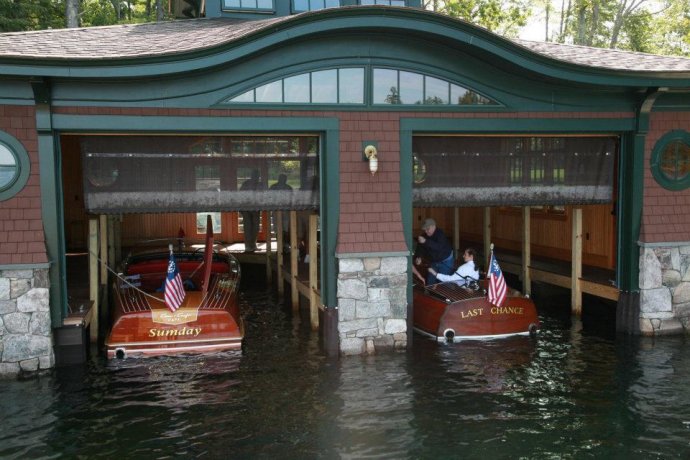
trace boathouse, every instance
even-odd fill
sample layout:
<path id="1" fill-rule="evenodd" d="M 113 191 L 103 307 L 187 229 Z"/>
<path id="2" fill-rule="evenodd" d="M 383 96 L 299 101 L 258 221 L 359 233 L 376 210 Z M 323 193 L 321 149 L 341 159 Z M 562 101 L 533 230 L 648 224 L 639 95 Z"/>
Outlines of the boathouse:
<path id="1" fill-rule="evenodd" d="M 104 322 L 98 291 L 78 300 L 68 293 L 68 254 L 99 251 L 89 271 L 97 276 L 96 288 L 107 285 L 108 272 L 97 267 L 98 260 L 117 261 L 116 250 L 139 239 L 195 233 L 198 213 L 213 213 L 223 238 L 242 242 L 241 210 L 263 212 L 259 241 L 271 240 L 270 212 L 289 211 L 293 255 L 299 242 L 294 233 L 310 234 L 312 278 L 307 290 L 316 309 L 313 324 L 321 330 L 330 354 L 363 354 L 383 348 L 406 348 L 411 327 L 411 250 L 424 218 L 433 215 L 459 248 L 470 243 L 486 248 L 490 242 L 518 257 L 512 265 L 528 293 L 531 279 L 572 287 L 575 312 L 583 291 L 616 300 L 618 331 L 635 334 L 687 334 L 690 300 L 690 59 L 508 39 L 462 21 L 422 10 L 417 0 L 385 0 L 385 6 L 348 5 L 355 2 L 208 0 L 205 18 L 161 23 L 0 34 L 0 374 L 12 374 L 54 367 L 56 351 L 84 339 L 85 312 L 92 312 L 90 323 Z M 565 275 L 539 270 L 533 262 L 542 256 L 567 262 L 573 268 Z M 258 193 L 240 190 L 254 169 L 261 172 L 263 187 Z M 585 279 L 581 267 L 597 267 L 612 273 L 603 283 Z M 279 173 L 288 175 L 292 190 L 275 190 Z"/>

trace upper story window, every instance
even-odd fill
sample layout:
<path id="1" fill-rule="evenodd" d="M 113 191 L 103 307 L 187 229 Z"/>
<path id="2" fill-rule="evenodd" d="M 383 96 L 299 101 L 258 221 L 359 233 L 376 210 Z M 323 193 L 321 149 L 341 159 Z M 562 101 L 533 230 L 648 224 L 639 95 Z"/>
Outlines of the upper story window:
<path id="1" fill-rule="evenodd" d="M 316 71 L 297 75 L 271 82 L 245 92 L 226 101 L 230 103 L 274 103 L 297 104 L 364 104 L 364 68 L 341 68 Z"/>
<path id="2" fill-rule="evenodd" d="M 380 5 L 397 6 L 404 7 L 405 5 L 405 1 L 403 0 L 360 0 L 358 4 L 365 5 Z"/>
<path id="3" fill-rule="evenodd" d="M 296 13 L 307 11 L 312 11 L 319 10 L 327 8 L 340 7 L 340 0 L 293 0 L 292 4 L 293 12 Z"/>
<path id="4" fill-rule="evenodd" d="M 403 70 L 384 68 L 372 68 L 370 79 L 365 79 L 365 67 L 354 67 L 314 71 L 292 76 L 261 85 L 224 101 L 222 103 L 240 104 L 244 103 L 291 104 L 365 104 L 370 95 L 372 105 L 460 106 L 498 105 L 496 102 L 471 90 L 437 77 Z M 365 91 L 368 85 L 366 80 L 370 80 L 371 92 Z"/>
<path id="5" fill-rule="evenodd" d="M 273 10 L 274 8 L 273 0 L 223 0 L 223 9 L 229 9 L 227 10 L 236 9 L 261 10 Z"/>
<path id="6" fill-rule="evenodd" d="M 30 162 L 27 152 L 19 141 L 10 135 L 0 131 L 0 201 L 11 198 L 23 189 L 28 179 L 30 166 Z"/>
<path id="7" fill-rule="evenodd" d="M 656 144 L 652 153 L 651 160 L 651 167 L 653 175 L 657 182 L 665 188 L 671 190 L 680 190 L 690 187 L 690 133 L 685 131 L 677 130 L 664 135 Z"/>

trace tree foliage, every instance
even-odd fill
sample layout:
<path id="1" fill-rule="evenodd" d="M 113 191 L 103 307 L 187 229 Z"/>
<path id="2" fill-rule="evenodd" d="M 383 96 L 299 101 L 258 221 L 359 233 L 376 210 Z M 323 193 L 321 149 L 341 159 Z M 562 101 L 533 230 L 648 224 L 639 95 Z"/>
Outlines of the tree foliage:
<path id="1" fill-rule="evenodd" d="M 54 28 L 59 28 L 64 27 L 64 5 L 61 1 L 47 0 L 0 0 L 0 32 L 8 32 Z"/>
<path id="2" fill-rule="evenodd" d="M 35 30 L 52 28 L 101 26 L 128 23 L 148 22 L 165 19 L 168 9 L 169 0 L 0 0 L 0 32 Z"/>
<path id="3" fill-rule="evenodd" d="M 633 51 L 666 54 L 690 55 L 690 3 L 686 0 L 560 0 L 560 6 L 558 26 L 545 36 L 548 41 L 598 47 L 615 48 Z M 555 8 L 550 0 L 545 0 L 548 8 Z"/>
<path id="4" fill-rule="evenodd" d="M 434 0 L 426 0 L 425 8 L 465 20 L 499 34 L 509 36 L 515 36 L 521 27 L 525 25 L 530 13 L 530 7 L 529 0 L 448 0 L 444 1 Z"/>

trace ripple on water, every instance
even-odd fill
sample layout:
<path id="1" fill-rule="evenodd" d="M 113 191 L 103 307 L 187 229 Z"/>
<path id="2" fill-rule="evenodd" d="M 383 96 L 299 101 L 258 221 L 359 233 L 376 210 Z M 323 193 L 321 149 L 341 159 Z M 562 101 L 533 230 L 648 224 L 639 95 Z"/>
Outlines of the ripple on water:
<path id="1" fill-rule="evenodd" d="M 522 337 L 493 341 L 468 341 L 447 346 L 415 335 L 410 351 L 329 360 L 321 350 L 318 335 L 310 332 L 307 318 L 301 321 L 265 290 L 249 288 L 241 294 L 247 336 L 241 352 L 106 362 L 98 357 L 85 365 L 56 370 L 52 375 L 21 382 L 0 381 L 0 412 L 4 421 L 0 436 L 1 458 L 325 458 L 592 458 L 682 458 L 690 449 L 690 391 L 690 346 L 686 339 L 633 339 L 587 333 L 580 322 L 543 313 L 543 328 L 537 339 Z"/>

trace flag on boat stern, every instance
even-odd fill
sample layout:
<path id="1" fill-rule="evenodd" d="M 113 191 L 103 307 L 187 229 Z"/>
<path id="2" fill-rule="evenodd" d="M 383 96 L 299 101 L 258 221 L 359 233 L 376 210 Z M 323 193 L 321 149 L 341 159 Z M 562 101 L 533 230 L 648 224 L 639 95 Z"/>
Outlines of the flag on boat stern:
<path id="1" fill-rule="evenodd" d="M 497 306 L 501 306 L 506 298 L 507 289 L 504 277 L 502 272 L 494 255 L 493 250 L 491 254 L 489 274 L 489 281 L 488 298 L 489 302 Z"/>
<path id="2" fill-rule="evenodd" d="M 180 273 L 177 267 L 172 248 L 170 244 L 170 255 L 164 292 L 164 298 L 166 306 L 174 313 L 180 306 L 184 300 L 186 294 L 183 285 Z"/>

